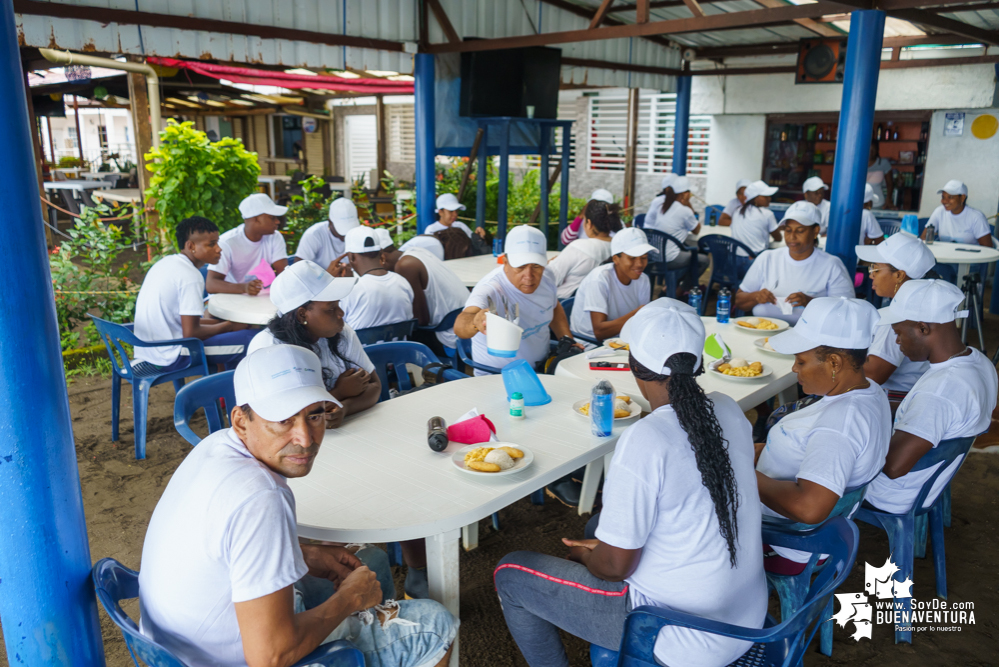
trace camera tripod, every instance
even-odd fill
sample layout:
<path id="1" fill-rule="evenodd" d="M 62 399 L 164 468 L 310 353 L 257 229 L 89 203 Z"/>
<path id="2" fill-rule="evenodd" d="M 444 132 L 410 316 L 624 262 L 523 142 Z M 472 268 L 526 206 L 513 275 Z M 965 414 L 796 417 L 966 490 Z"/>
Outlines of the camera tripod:
<path id="1" fill-rule="evenodd" d="M 981 275 L 976 271 L 972 271 L 963 277 L 962 291 L 965 297 L 961 309 L 967 309 L 969 314 L 962 327 L 961 335 L 962 343 L 967 343 L 968 331 L 973 321 L 976 326 L 979 340 L 980 350 L 985 354 L 985 345 L 980 312 L 981 303 L 979 298 L 981 282 Z M 996 353 L 999 355 L 999 348 Z"/>

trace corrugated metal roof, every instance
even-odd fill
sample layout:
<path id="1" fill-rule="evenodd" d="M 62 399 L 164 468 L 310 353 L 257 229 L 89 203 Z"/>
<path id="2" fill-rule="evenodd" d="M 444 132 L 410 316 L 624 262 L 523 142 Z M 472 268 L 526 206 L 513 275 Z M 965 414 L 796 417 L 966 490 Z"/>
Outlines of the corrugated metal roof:
<path id="1" fill-rule="evenodd" d="M 955 20 L 962 21 L 979 28 L 986 29 L 995 30 L 999 29 L 999 4 L 996 9 L 991 9 L 966 12 L 955 11 L 942 14 L 942 15 Z"/>

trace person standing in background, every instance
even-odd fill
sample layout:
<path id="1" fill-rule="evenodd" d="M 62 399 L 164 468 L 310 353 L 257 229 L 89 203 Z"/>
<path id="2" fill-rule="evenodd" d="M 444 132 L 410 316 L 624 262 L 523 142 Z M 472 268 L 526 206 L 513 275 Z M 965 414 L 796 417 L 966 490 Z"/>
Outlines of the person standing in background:
<path id="1" fill-rule="evenodd" d="M 877 196 L 874 201 L 874 208 L 878 209 L 883 208 L 889 209 L 894 208 L 890 204 L 893 188 L 893 184 L 891 175 L 893 168 L 890 161 L 879 156 L 879 146 L 877 142 L 872 142 L 869 154 L 869 161 L 866 182 L 873 187 Z"/>
<path id="2" fill-rule="evenodd" d="M 584 223 L 585 219 L 585 214 L 582 211 L 563 231 L 560 238 L 562 245 L 566 246 L 578 239 L 586 239 L 588 236 Z M 615 203 L 614 198 L 612 193 L 605 189 L 600 188 L 592 192 L 590 199 L 587 203 L 587 207 L 594 201 L 603 202 L 610 205 Z"/>
<path id="3" fill-rule="evenodd" d="M 816 206 L 820 214 L 819 228 L 821 236 L 826 236 L 827 232 L 829 213 L 831 206 L 830 202 L 824 198 L 824 191 L 829 188 L 819 176 L 814 176 L 807 179 L 803 185 L 803 192 L 804 200 Z"/>
<path id="4" fill-rule="evenodd" d="M 732 218 L 736 210 L 740 208 L 745 202 L 745 188 L 753 182 L 749 179 L 740 179 L 736 185 L 736 197 L 730 200 L 719 217 L 718 225 L 723 226 L 730 226 Z"/>

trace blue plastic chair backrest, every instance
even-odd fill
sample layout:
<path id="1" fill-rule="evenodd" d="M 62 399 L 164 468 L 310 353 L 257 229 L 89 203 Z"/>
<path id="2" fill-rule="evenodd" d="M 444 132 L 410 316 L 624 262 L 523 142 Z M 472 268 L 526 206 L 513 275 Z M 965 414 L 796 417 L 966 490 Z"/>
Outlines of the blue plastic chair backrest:
<path id="1" fill-rule="evenodd" d="M 200 378 L 187 384 L 176 394 L 174 406 L 174 422 L 176 430 L 192 445 L 196 445 L 203 439 L 190 428 L 190 421 L 199 408 L 204 410 L 210 434 L 226 427 L 228 415 L 235 405 L 234 382 L 234 371 L 228 371 Z M 220 408 L 219 402 L 221 398 L 225 407 L 224 413 Z"/>
<path id="2" fill-rule="evenodd" d="M 901 220 L 882 218 L 876 218 L 885 236 L 891 236 L 901 230 Z"/>
<path id="3" fill-rule="evenodd" d="M 712 281 L 727 286 L 737 285 L 741 282 L 736 258 L 738 249 L 745 251 L 750 258 L 755 258 L 755 253 L 743 243 L 730 237 L 719 234 L 708 234 L 698 239 L 698 247 L 700 251 L 712 255 Z"/>
<path id="4" fill-rule="evenodd" d="M 567 319 L 571 318 L 571 315 L 574 304 L 574 296 L 563 300 L 560 302 L 565 313 Z"/>
<path id="5" fill-rule="evenodd" d="M 651 229 L 647 229 L 645 232 L 649 243 L 658 250 L 658 255 L 650 255 L 649 260 L 650 265 L 654 263 L 665 264 L 666 251 L 668 244 L 672 243 L 681 251 L 687 250 L 686 246 L 679 240 L 667 233 Z"/>
<path id="6" fill-rule="evenodd" d="M 381 390 L 380 401 L 388 400 L 390 382 L 395 382 L 400 392 L 408 391 L 413 388 L 405 364 L 412 364 L 422 368 L 430 364 L 440 362 L 430 348 L 421 343 L 410 341 L 397 341 L 380 343 L 364 346 L 365 351 L 374 366 L 381 383 Z M 442 379 L 446 380 L 455 379 L 455 374 L 461 377 L 468 377 L 458 371 L 446 371 Z M 392 371 L 390 378 L 388 367 L 391 363 Z"/>
<path id="7" fill-rule="evenodd" d="M 764 526 L 777 525 L 784 529 L 803 532 L 814 530 L 835 517 L 850 517 L 863 501 L 869 482 L 860 486 L 846 489 L 825 520 L 816 524 L 806 524 L 776 517 L 764 516 Z"/>
<path id="8" fill-rule="evenodd" d="M 965 460 L 975 440 L 975 436 L 942 440 L 936 447 L 931 449 L 914 464 L 910 472 L 927 469 L 942 463 L 923 484 L 913 506 L 913 513 L 918 516 L 929 512 L 931 507 L 923 507 L 927 497 L 938 477 L 959 457 L 964 456 Z"/>
<path id="9" fill-rule="evenodd" d="M 720 205 L 710 205 L 705 207 L 704 212 L 704 224 L 710 226 L 717 225 L 721 215 L 724 210 L 724 206 Z"/>
<path id="10" fill-rule="evenodd" d="M 929 217 L 918 218 L 919 231 L 919 235 L 923 235 L 922 234 L 929 220 Z"/>
<path id="11" fill-rule="evenodd" d="M 471 339 L 463 339 L 458 336 L 456 350 L 460 360 L 469 366 L 482 371 L 494 374 L 498 374 L 502 371 L 498 368 L 475 362 L 472 357 L 472 344 Z"/>
<path id="12" fill-rule="evenodd" d="M 633 226 L 640 229 L 644 228 L 645 218 L 646 220 L 646 214 L 638 214 L 634 216 L 633 222 Z"/>
<path id="13" fill-rule="evenodd" d="M 460 314 L 464 308 L 459 308 L 447 313 L 441 321 L 435 326 L 417 327 L 420 329 L 438 332 L 447 331 L 453 329 L 456 319 Z"/>
<path id="14" fill-rule="evenodd" d="M 134 376 L 131 364 L 123 344 L 127 344 L 134 347 L 147 345 L 132 332 L 133 324 L 124 325 L 115 323 L 90 315 L 90 317 L 107 349 L 115 373 L 123 378 L 130 379 Z"/>
<path id="15" fill-rule="evenodd" d="M 401 340 L 411 335 L 414 329 L 418 323 L 416 319 L 413 319 L 404 321 L 380 326 L 354 330 L 363 346 L 385 341 Z"/>

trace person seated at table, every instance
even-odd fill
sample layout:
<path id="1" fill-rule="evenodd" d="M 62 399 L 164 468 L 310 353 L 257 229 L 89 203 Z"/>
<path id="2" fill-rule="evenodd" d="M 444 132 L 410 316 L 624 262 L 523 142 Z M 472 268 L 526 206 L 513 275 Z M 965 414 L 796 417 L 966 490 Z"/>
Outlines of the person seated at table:
<path id="1" fill-rule="evenodd" d="M 732 217 L 737 209 L 739 209 L 745 202 L 745 188 L 753 182 L 749 179 L 740 179 L 736 185 L 736 196 L 727 203 L 719 217 L 718 226 L 730 226 L 732 221 Z"/>
<path id="2" fill-rule="evenodd" d="M 446 193 L 437 197 L 435 211 L 439 219 L 432 223 L 424 230 L 424 234 L 431 234 L 448 229 L 461 229 L 470 239 L 473 231 L 462 222 L 457 219 L 459 210 L 463 211 L 467 208 L 460 203 L 455 195 L 450 193 Z M 476 232 L 480 237 L 485 238 L 485 230 L 481 227 L 477 227 Z"/>
<path id="3" fill-rule="evenodd" d="M 922 278 L 933 268 L 935 261 L 933 254 L 925 244 L 915 237 L 902 233 L 896 233 L 877 246 L 855 246 L 858 259 L 870 263 L 869 272 L 875 293 L 882 298 L 894 298 L 902 285 L 909 281 Z M 930 366 L 928 361 L 914 362 L 902 353 L 897 337 L 890 324 L 880 322 L 875 329 L 874 338 L 864 366 L 865 375 L 883 387 L 887 393 L 893 414 L 909 390 Z"/>
<path id="4" fill-rule="evenodd" d="M 474 288 L 455 324 L 454 331 L 458 338 L 472 339 L 472 357 L 475 362 L 495 368 L 501 368 L 518 359 L 524 359 L 533 366 L 543 362 L 549 355 L 549 329 L 559 338 L 572 339 L 568 319 L 557 297 L 554 281 L 544 270 L 547 264 L 547 240 L 541 231 L 527 225 L 519 225 L 510 230 L 506 238 L 503 264 L 484 276 Z M 499 315 L 513 322 L 523 329 L 520 345 L 515 355 L 511 357 L 494 356 L 488 352 L 486 333 L 486 314 L 491 306 L 495 306 Z M 476 370 L 475 375 L 487 375 L 484 371 Z"/>
<path id="5" fill-rule="evenodd" d="M 583 211 L 570 223 L 566 227 L 562 232 L 560 239 L 563 246 L 567 246 L 578 239 L 584 239 L 589 238 L 589 233 L 585 226 L 585 212 L 586 208 L 585 205 Z M 592 192 L 591 196 L 587 203 L 587 206 L 594 201 L 602 202 L 609 205 L 615 205 L 614 195 L 611 192 L 603 188 L 598 188 Z"/>
<path id="6" fill-rule="evenodd" d="M 611 255 L 611 237 L 623 228 L 619 217 L 620 207 L 616 204 L 609 204 L 592 198 L 584 209 L 584 221 L 585 236 L 567 245 L 561 253 L 550 262 L 545 271 L 554 280 L 559 300 L 572 297 L 585 277 L 594 269 L 608 260 Z"/>
<path id="7" fill-rule="evenodd" d="M 902 514 L 910 509 L 925 482 L 942 464 L 912 472 L 912 467 L 927 453 L 944 440 L 976 436 L 988 431 L 996 404 L 999 381 L 994 363 L 978 350 L 963 343 L 955 320 L 967 316 L 967 311 L 958 310 L 965 299 L 959 288 L 943 280 L 913 280 L 903 284 L 889 306 L 882 310 L 881 323 L 891 327 L 905 356 L 919 362 L 928 362 L 929 367 L 914 384 L 898 408 L 884 469 L 868 487 L 865 500 L 881 511 Z M 959 457 L 935 480 L 923 506 L 930 507 L 961 464 L 963 457 Z"/>
<path id="8" fill-rule="evenodd" d="M 337 401 L 324 389 L 319 358 L 311 351 L 289 344 L 260 349 L 241 361 L 234 374 L 236 405 L 231 407 L 231 427 L 213 433 L 194 448 L 173 474 L 156 506 L 146 532 L 139 580 L 140 630 L 186 664 L 229 667 L 290 666 L 326 642 L 347 639 L 364 654 L 367 664 L 399 666 L 446 665 L 459 623 L 443 606 L 431 600 L 384 602 L 378 577 L 389 574 L 387 559 L 379 549 L 364 549 L 355 555 L 340 546 L 299 544 L 295 499 L 287 480 L 309 475 L 324 440 L 326 406 Z M 345 493 L 344 504 L 354 500 Z"/>
<path id="9" fill-rule="evenodd" d="M 864 377 L 863 366 L 879 317 L 873 305 L 860 299 L 822 297 L 809 302 L 795 327 L 768 339 L 775 351 L 796 357 L 792 367 L 807 398 L 784 408 L 785 414 L 770 428 L 766 443 L 758 443 L 757 481 L 764 514 L 813 525 L 826 520 L 845 491 L 869 483 L 883 467 L 890 437 L 891 417 L 887 397 L 878 384 Z M 766 571 L 794 576 L 804 570 L 810 553 L 773 546 L 763 558 Z"/>
<path id="10" fill-rule="evenodd" d="M 380 249 L 383 253 L 395 250 L 395 243 L 389 231 L 382 227 L 375 228 L 375 232 L 378 239 Z"/>
<path id="11" fill-rule="evenodd" d="M 257 331 L 248 329 L 247 325 L 203 316 L 205 279 L 199 270 L 201 266 L 218 262 L 221 252 L 218 227 L 205 217 L 193 216 L 180 221 L 175 231 L 179 253 L 165 256 L 152 266 L 143 280 L 136 302 L 134 334 L 140 339 L 149 342 L 187 338 L 197 338 L 203 341 L 208 365 L 221 364 L 231 370 L 246 355 L 246 347 Z M 135 358 L 168 370 L 180 369 L 190 365 L 190 359 L 180 346 L 165 347 L 135 347 Z"/>
<path id="12" fill-rule="evenodd" d="M 643 228 L 648 228 L 650 223 L 654 224 L 662 209 L 663 202 L 667 196 L 667 192 L 672 189 L 673 185 L 680 175 L 673 173 L 668 173 L 661 179 L 661 190 L 650 203 L 647 209 L 645 219 L 643 224 Z"/>
<path id="13" fill-rule="evenodd" d="M 444 247 L 440 240 L 434 236 L 425 234 L 423 235 L 417 235 L 411 238 L 398 248 L 404 252 L 416 247 L 425 248 L 441 261 L 445 261 L 445 252 Z"/>
<path id="14" fill-rule="evenodd" d="M 882 229 L 872 211 L 875 204 L 877 196 L 874 189 L 869 182 L 865 186 L 865 190 L 862 213 L 860 237 L 858 242 L 862 245 L 876 245 L 882 242 L 885 237 Z"/>
<path id="15" fill-rule="evenodd" d="M 244 222 L 238 226 L 222 234 L 219 240 L 221 254 L 216 262 L 208 266 L 206 288 L 208 293 L 248 294 L 257 295 L 263 287 L 262 281 L 251 273 L 264 261 L 270 265 L 275 274 L 279 274 L 287 265 L 287 254 L 285 241 L 278 231 L 280 219 L 287 211 L 287 207 L 276 205 L 267 194 L 255 193 L 243 199 L 238 206 Z"/>
<path id="16" fill-rule="evenodd" d="M 770 239 L 780 242 L 781 238 L 780 226 L 769 208 L 771 196 L 777 192 L 778 188 L 769 186 L 763 181 L 756 181 L 745 187 L 745 203 L 734 212 L 731 224 L 731 237 L 747 245 L 755 256 L 767 250 Z M 752 261 L 743 249 L 736 250 L 737 261 L 741 268 L 747 268 Z"/>
<path id="17" fill-rule="evenodd" d="M 734 297 L 734 304 L 739 310 L 752 311 L 755 316 L 783 319 L 792 324 L 798 321 L 803 308 L 815 297 L 854 297 L 854 286 L 841 260 L 817 247 L 815 242 L 819 234 L 819 213 L 817 207 L 805 201 L 797 201 L 789 207 L 783 219 L 785 246 L 762 252 L 751 265 Z"/>
<path id="18" fill-rule="evenodd" d="M 651 405 L 652 413 L 625 429 L 617 443 L 603 490 L 603 510 L 587 524 L 586 539 L 562 539 L 569 550 L 569 559 L 526 551 L 507 554 L 494 570 L 494 581 L 508 627 L 528 665 L 549 667 L 569 665 L 558 629 L 614 651 L 620 646 L 626 615 L 635 607 L 647 605 L 672 609 L 702 618 L 752 628 L 762 628 L 767 614 L 767 587 L 762 565 L 761 512 L 756 496 L 751 429 L 736 401 L 720 392 L 706 395 L 695 378 L 704 371 L 700 361 L 706 332 L 696 311 L 681 302 L 662 297 L 643 309 L 625 325 L 621 337 L 630 344 L 630 366 L 642 395 Z M 668 625 L 659 632 L 653 651 L 659 664 L 719 667 L 733 663 L 752 646 L 750 642 Z"/>
<path id="19" fill-rule="evenodd" d="M 644 272 L 649 260 L 649 253 L 658 253 L 657 249 L 648 243 L 646 235 L 642 229 L 631 227 L 617 233 L 611 243 L 612 262 L 597 267 L 583 281 L 577 293 L 570 321 L 570 328 L 574 333 L 601 341 L 618 335 L 625 324 L 644 306 L 651 301 L 650 279 Z"/>
<path id="20" fill-rule="evenodd" d="M 689 205 L 691 194 L 688 178 L 677 175 L 658 198 L 654 199 L 646 216 L 644 229 L 659 231 L 668 234 L 684 244 L 689 234 L 699 234 L 701 226 Z M 680 269 L 689 266 L 693 255 L 690 251 L 682 249 L 668 241 L 665 246 L 665 261 L 667 270 Z M 699 264 L 697 272 L 698 276 L 705 271 L 709 263 L 709 255 L 697 255 Z"/>
<path id="21" fill-rule="evenodd" d="M 316 223 L 308 228 L 302 235 L 295 256 L 300 260 L 308 260 L 318 264 L 331 273 L 335 273 L 339 264 L 344 261 L 344 237 L 350 230 L 360 226 L 356 207 L 350 199 L 340 197 L 333 201 L 329 206 L 328 220 Z"/>
<path id="22" fill-rule="evenodd" d="M 962 181 L 950 180 L 937 192 L 941 197 L 941 205 L 934 210 L 925 227 L 933 226 L 938 241 L 955 243 L 976 244 L 989 248 L 993 247 L 991 230 L 985 215 L 980 211 L 967 205 L 968 189 Z M 921 237 L 925 239 L 925 229 Z"/>
<path id="23" fill-rule="evenodd" d="M 413 319 L 414 292 L 405 278 L 383 266 L 380 244 L 374 229 L 360 225 L 348 232 L 345 239 L 345 247 L 350 265 L 359 278 L 353 290 L 341 302 L 345 320 L 354 330 L 387 325 Z"/>
<path id="24" fill-rule="evenodd" d="M 804 200 L 816 206 L 818 209 L 820 217 L 819 227 L 821 236 L 826 236 L 827 232 L 829 212 L 831 207 L 830 202 L 824 198 L 824 191 L 829 189 L 820 176 L 814 176 L 805 180 L 802 189 Z"/>

